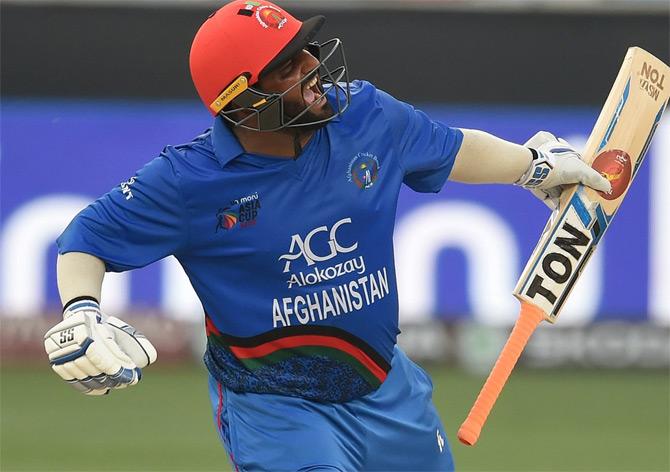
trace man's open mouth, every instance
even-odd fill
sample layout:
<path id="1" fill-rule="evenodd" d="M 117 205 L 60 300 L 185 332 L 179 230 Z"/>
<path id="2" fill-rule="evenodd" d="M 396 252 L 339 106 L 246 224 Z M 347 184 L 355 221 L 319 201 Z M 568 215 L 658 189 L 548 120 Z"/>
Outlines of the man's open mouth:
<path id="1" fill-rule="evenodd" d="M 310 80 L 304 84 L 302 89 L 303 97 L 305 104 L 309 106 L 323 98 L 323 91 L 319 85 L 318 75 L 315 73 L 311 80 Z"/>

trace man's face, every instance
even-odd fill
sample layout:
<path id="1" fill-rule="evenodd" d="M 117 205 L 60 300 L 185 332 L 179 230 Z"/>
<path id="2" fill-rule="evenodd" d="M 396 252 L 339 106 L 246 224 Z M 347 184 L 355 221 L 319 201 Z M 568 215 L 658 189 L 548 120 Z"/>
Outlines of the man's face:
<path id="1" fill-rule="evenodd" d="M 259 80 L 257 87 L 267 93 L 282 93 L 288 91 L 284 98 L 285 121 L 287 121 L 295 117 L 312 104 L 310 109 L 294 122 L 295 124 L 308 123 L 328 119 L 335 114 L 327 100 L 316 68 L 320 62 L 304 48 L 291 59 Z M 327 123 L 322 123 L 303 127 L 303 129 L 318 129 Z M 311 77 L 299 85 L 295 85 L 308 75 Z"/>

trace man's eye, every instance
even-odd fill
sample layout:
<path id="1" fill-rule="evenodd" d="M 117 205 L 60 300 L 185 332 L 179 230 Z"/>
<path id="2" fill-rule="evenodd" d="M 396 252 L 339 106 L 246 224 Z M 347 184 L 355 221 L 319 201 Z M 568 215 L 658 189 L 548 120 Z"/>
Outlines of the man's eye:
<path id="1" fill-rule="evenodd" d="M 293 63 L 291 62 L 293 61 L 290 61 L 280 69 L 280 72 L 283 74 L 287 74 L 291 71 Z"/>

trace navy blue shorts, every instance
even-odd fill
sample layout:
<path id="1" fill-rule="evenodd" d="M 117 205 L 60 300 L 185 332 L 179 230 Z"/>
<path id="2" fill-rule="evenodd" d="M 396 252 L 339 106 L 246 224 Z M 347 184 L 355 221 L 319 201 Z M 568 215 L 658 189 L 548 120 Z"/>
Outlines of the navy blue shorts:
<path id="1" fill-rule="evenodd" d="M 210 376 L 209 388 L 216 426 L 234 467 L 237 471 L 314 471 L 318 470 L 341 471 L 373 470 L 379 471 L 452 471 L 455 467 L 442 423 L 432 402 L 432 383 L 427 374 L 396 347 L 390 372 L 384 383 L 375 391 L 363 397 L 344 403 L 320 403 L 299 398 L 272 394 L 238 393 L 228 390 Z"/>

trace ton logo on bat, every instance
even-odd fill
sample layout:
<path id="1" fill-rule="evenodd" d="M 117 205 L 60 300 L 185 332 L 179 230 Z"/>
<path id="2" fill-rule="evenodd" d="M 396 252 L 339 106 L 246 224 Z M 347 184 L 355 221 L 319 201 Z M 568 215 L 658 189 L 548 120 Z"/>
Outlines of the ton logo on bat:
<path id="1" fill-rule="evenodd" d="M 557 297 L 552 288 L 563 285 L 569 281 L 575 268 L 579 263 L 585 252 L 578 249 L 578 247 L 588 247 L 591 241 L 590 236 L 566 221 L 561 228 L 564 236 L 557 236 L 551 245 L 554 250 L 549 250 L 544 256 L 541 261 L 542 273 L 551 280 L 544 284 L 545 278 L 536 273 L 526 292 L 527 297 L 534 298 L 538 295 L 542 296 L 553 305 L 556 301 Z"/>
<path id="2" fill-rule="evenodd" d="M 660 93 L 660 92 L 664 90 L 664 85 L 665 75 L 660 73 L 659 70 L 654 68 L 646 62 L 644 62 L 640 74 L 640 85 L 642 89 L 646 90 L 649 95 L 657 101 Z"/>

